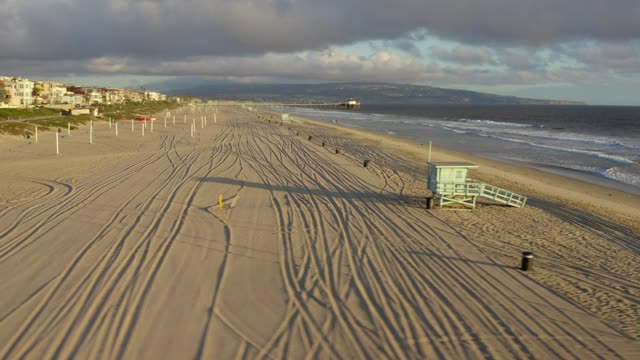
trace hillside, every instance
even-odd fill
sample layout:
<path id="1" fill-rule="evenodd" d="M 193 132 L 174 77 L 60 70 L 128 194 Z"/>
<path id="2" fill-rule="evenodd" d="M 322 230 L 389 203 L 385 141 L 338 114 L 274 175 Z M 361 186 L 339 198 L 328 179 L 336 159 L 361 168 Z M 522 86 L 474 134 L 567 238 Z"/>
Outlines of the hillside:
<path id="1" fill-rule="evenodd" d="M 531 99 L 506 96 L 462 90 L 403 84 L 379 83 L 331 83 L 329 84 L 210 84 L 175 90 L 169 92 L 176 95 L 189 95 L 197 97 L 230 100 L 270 101 L 285 102 L 341 102 L 349 98 L 354 98 L 366 103 L 443 104 L 498 104 L 513 105 L 518 104 L 541 105 L 563 104 L 572 105 L 580 105 L 585 103 L 569 101 Z"/>

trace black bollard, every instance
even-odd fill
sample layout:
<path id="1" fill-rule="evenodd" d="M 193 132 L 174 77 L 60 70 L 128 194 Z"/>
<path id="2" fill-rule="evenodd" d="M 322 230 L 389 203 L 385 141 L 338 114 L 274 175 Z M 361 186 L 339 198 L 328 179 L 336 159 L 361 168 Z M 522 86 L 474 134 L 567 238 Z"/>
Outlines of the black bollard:
<path id="1" fill-rule="evenodd" d="M 296 136 L 299 136 L 299 132 L 296 132 Z"/>
<path id="2" fill-rule="evenodd" d="M 426 208 L 429 210 L 433 209 L 434 200 L 433 196 L 431 196 L 426 198 Z"/>
<path id="3" fill-rule="evenodd" d="M 324 147 L 326 143 L 324 142 L 326 141 L 322 141 L 322 146 Z"/>
<path id="4" fill-rule="evenodd" d="M 522 259 L 521 270 L 523 271 L 527 271 L 532 270 L 533 266 L 533 261 L 534 255 L 532 252 L 526 251 L 522 253 Z"/>
<path id="5" fill-rule="evenodd" d="M 364 160 L 363 165 L 365 167 L 367 167 L 369 162 L 371 161 L 369 160 Z"/>
<path id="6" fill-rule="evenodd" d="M 338 154 L 340 153 L 340 149 L 338 148 L 336 148 L 335 153 Z"/>
<path id="7" fill-rule="evenodd" d="M 312 136 L 309 136 L 308 139 L 310 142 L 312 140 Z"/>

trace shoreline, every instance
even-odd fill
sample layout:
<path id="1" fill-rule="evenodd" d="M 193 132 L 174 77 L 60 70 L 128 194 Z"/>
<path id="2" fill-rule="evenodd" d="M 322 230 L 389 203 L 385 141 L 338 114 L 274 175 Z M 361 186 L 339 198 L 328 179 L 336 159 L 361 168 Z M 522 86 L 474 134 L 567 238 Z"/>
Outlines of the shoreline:
<path id="1" fill-rule="evenodd" d="M 548 173 L 575 179 L 590 184 L 603 187 L 603 189 L 620 191 L 632 195 L 640 196 L 640 188 L 608 178 L 605 176 L 585 170 L 579 170 L 563 167 L 539 163 L 513 160 L 510 161 L 490 158 L 492 160 L 538 170 Z"/>
<path id="2" fill-rule="evenodd" d="M 344 119 L 330 113 L 322 113 L 316 114 L 302 111 L 298 114 L 304 118 L 310 118 L 345 125 L 352 128 L 369 129 L 379 133 L 392 135 L 421 142 L 427 142 L 427 140 L 438 140 L 438 145 L 453 150 L 468 153 L 501 162 L 514 163 L 527 166 L 557 174 L 559 172 L 565 176 L 613 189 L 640 195 L 640 186 L 634 181 L 632 177 L 625 180 L 624 169 L 620 175 L 617 171 L 619 165 L 625 169 L 627 165 L 634 166 L 634 162 L 629 163 L 625 160 L 617 164 L 616 156 L 603 154 L 601 156 L 595 153 L 594 158 L 608 159 L 615 163 L 603 164 L 588 164 L 583 162 L 589 160 L 583 159 L 575 163 L 563 158 L 564 154 L 557 154 L 559 159 L 563 159 L 567 166 L 562 165 L 563 161 L 557 162 L 546 162 L 536 156 L 530 156 L 518 152 L 526 149 L 515 149 L 515 153 L 503 153 L 500 149 L 511 149 L 518 141 L 513 142 L 507 139 L 486 140 L 486 145 L 484 138 L 477 138 L 477 134 L 454 134 L 458 131 L 443 129 L 437 126 L 427 128 L 425 131 L 434 135 L 432 139 L 424 139 L 415 135 L 411 126 L 397 125 L 400 127 L 390 127 L 383 122 L 376 122 L 376 115 L 389 116 L 394 115 L 383 111 L 379 113 L 362 113 L 363 116 L 369 117 L 372 122 L 370 127 L 357 116 L 353 119 L 349 116 L 345 116 Z M 410 113 L 405 118 L 409 119 L 434 121 Z M 535 153 L 535 146 L 526 152 Z M 576 151 L 562 150 L 581 154 L 582 150 Z M 547 151 L 543 145 L 541 151 Z M 551 153 L 545 156 L 556 156 Z M 461 141 L 451 139 L 466 139 Z M 292 114 L 299 113 L 292 110 Z M 565 156 L 571 156 L 568 152 Z"/>
<path id="3" fill-rule="evenodd" d="M 611 220 L 640 231 L 640 196 L 618 189 L 614 189 L 575 178 L 541 170 L 536 168 L 497 160 L 462 151 L 449 149 L 439 146 L 432 146 L 432 157 L 434 161 L 471 161 L 479 165 L 478 169 L 470 172 L 470 177 L 532 197 L 538 197 L 547 201 L 571 205 L 586 211 L 594 213 Z M 358 140 L 373 141 L 403 152 L 414 159 L 426 163 L 428 144 L 421 142 L 375 131 L 322 120 L 296 116 L 308 123 L 338 129 L 356 136 Z M 291 125 L 300 125 L 292 121 Z M 266 111 L 275 114 L 280 115 L 276 112 Z"/>

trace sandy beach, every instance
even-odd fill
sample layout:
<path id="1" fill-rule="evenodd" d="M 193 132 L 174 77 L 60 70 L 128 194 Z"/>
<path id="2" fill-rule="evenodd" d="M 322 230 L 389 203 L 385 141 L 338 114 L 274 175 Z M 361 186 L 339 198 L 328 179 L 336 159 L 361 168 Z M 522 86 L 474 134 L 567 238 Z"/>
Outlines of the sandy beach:
<path id="1" fill-rule="evenodd" d="M 482 201 L 474 212 L 425 210 L 427 150 L 424 144 L 317 121 L 281 124 L 268 114 L 221 106 L 177 111 L 175 126 L 170 118 L 165 129 L 162 114 L 143 138 L 140 124 L 120 123 L 118 137 L 105 121 L 95 123 L 93 145 L 86 126 L 60 138 L 61 155 L 56 155 L 54 132 L 42 133 L 37 144 L 30 138 L 0 137 L 0 359 L 82 358 L 87 359 L 277 358 L 514 359 L 526 358 L 633 359 L 640 355 L 640 197 L 519 166 L 506 164 L 434 147 L 433 161 L 472 161 L 481 167 L 470 176 L 532 197 L 525 208 L 517 209 Z M 518 270 L 522 250 L 536 253 L 533 272 Z"/>

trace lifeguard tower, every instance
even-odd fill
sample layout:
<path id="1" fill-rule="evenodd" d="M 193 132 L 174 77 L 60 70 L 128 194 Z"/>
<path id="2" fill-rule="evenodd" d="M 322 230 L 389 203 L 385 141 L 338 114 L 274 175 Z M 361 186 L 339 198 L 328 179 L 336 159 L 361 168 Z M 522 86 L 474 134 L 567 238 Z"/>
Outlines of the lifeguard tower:
<path id="1" fill-rule="evenodd" d="M 475 164 L 467 162 L 430 162 L 428 165 L 428 189 L 433 193 L 435 202 L 442 208 L 453 204 L 461 205 L 463 209 L 475 209 L 477 198 L 480 196 L 491 199 L 497 202 L 511 206 L 518 207 L 523 207 L 527 199 L 526 197 L 494 186 L 467 178 L 468 170 L 478 168 Z"/>
<path id="2" fill-rule="evenodd" d="M 289 114 L 287 113 L 283 113 L 282 112 L 281 117 L 282 122 L 288 122 L 290 121 Z"/>

